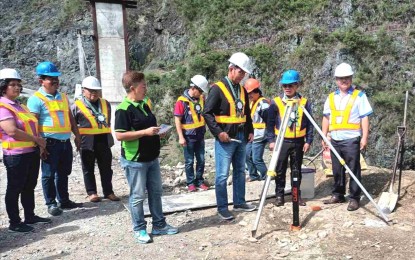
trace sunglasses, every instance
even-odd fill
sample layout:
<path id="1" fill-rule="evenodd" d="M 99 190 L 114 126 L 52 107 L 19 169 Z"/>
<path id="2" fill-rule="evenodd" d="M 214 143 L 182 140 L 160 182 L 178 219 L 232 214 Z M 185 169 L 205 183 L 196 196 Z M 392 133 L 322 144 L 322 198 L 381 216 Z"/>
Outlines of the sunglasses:
<path id="1" fill-rule="evenodd" d="M 297 86 L 297 84 L 285 84 L 281 86 L 284 88 L 293 88 Z"/>

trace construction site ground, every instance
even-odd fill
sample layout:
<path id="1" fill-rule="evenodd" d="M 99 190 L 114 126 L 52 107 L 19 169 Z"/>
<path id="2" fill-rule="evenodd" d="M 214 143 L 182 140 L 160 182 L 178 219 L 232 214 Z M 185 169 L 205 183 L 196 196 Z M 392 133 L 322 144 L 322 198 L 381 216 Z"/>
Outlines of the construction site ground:
<path id="1" fill-rule="evenodd" d="M 215 207 L 183 211 L 167 214 L 167 222 L 180 228 L 180 233 L 176 235 L 156 236 L 151 244 L 138 244 L 133 240 L 130 215 L 124 204 L 127 200 L 129 191 L 123 172 L 117 160 L 113 160 L 114 177 L 113 181 L 115 193 L 122 198 L 122 202 L 103 201 L 99 203 L 87 202 L 79 163 L 74 163 L 74 168 L 69 183 L 71 199 L 78 202 L 85 202 L 84 207 L 65 211 L 62 216 L 52 217 L 52 224 L 35 224 L 35 232 L 26 234 L 8 233 L 8 220 L 4 204 L 4 196 L 6 188 L 6 179 L 5 168 L 1 164 L 0 183 L 0 259 L 7 259 L 413 259 L 415 252 L 415 171 L 403 171 L 401 196 L 395 212 L 389 215 L 390 221 L 387 225 L 378 215 L 375 207 L 366 197 L 362 199 L 361 208 L 354 212 L 347 212 L 347 204 L 323 205 L 322 201 L 330 196 L 333 179 L 325 176 L 322 170 L 318 169 L 315 180 L 315 198 L 306 200 L 308 205 L 300 208 L 301 231 L 289 231 L 292 220 L 292 211 L 291 196 L 286 196 L 287 203 L 282 207 L 275 207 L 273 197 L 267 200 L 255 238 L 251 238 L 251 230 L 257 212 L 235 213 L 236 218 L 233 222 L 219 219 Z M 383 191 L 387 190 L 391 175 L 391 170 L 372 167 L 363 172 L 362 182 L 376 202 Z M 36 214 L 43 217 L 48 216 L 44 202 L 40 180 L 36 188 Z M 182 200 L 195 203 L 193 194 L 185 193 Z M 321 206 L 321 210 L 315 212 L 310 208 L 314 205 Z M 147 231 L 151 231 L 151 218 L 146 218 L 149 223 Z M 255 185 L 260 188 L 262 185 L 247 182 L 247 186 Z M 169 196 L 170 191 L 166 191 L 165 196 Z M 258 205 L 258 200 L 252 202 Z"/>

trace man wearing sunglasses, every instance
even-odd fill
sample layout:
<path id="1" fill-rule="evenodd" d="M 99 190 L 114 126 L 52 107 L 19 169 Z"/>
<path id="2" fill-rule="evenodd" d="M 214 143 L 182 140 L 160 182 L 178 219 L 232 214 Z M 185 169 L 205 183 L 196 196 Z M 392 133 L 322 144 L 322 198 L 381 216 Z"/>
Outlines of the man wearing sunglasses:
<path id="1" fill-rule="evenodd" d="M 365 149 L 368 141 L 369 127 L 369 117 L 373 111 L 365 93 L 356 89 L 352 82 L 354 72 L 349 64 L 342 63 L 336 67 L 334 76 L 338 89 L 330 94 L 326 100 L 324 105 L 322 125 L 322 131 L 325 136 L 330 132 L 331 139 L 331 143 L 336 150 L 360 182 L 361 179 L 360 151 Z M 324 201 L 324 204 L 332 204 L 345 202 L 346 183 L 346 173 L 345 169 L 336 156 L 331 153 L 333 176 L 334 174 L 334 185 L 331 198 Z M 356 211 L 359 207 L 361 189 L 352 177 L 350 178 L 349 185 L 349 204 L 347 208 L 348 211 Z M 327 145 L 322 141 L 323 148 Z"/>
<path id="2" fill-rule="evenodd" d="M 78 128 L 70 111 L 69 103 L 67 95 L 58 91 L 59 87 L 59 77 L 61 74 L 53 63 L 48 61 L 45 61 L 38 64 L 36 68 L 36 73 L 39 78 L 39 82 L 41 86 L 37 92 L 28 99 L 27 105 L 29 109 L 39 120 L 39 131 L 42 137 L 46 139 L 46 153 L 41 154 L 42 161 L 41 165 L 42 173 L 42 185 L 44 196 L 48 209 L 48 213 L 54 216 L 60 215 L 63 209 L 71 209 L 81 207 L 83 203 L 75 203 L 69 199 L 68 186 L 68 177 L 71 173 L 72 169 L 73 155 L 72 146 L 70 141 L 71 135 L 71 131 L 75 136 L 75 144 L 78 151 L 80 147 L 80 136 Z"/>
<path id="3" fill-rule="evenodd" d="M 185 163 L 186 181 L 189 192 L 193 192 L 198 189 L 203 190 L 208 190 L 209 188 L 204 182 L 203 173 L 204 175 L 205 159 L 204 155 L 205 151 L 205 147 L 204 136 L 206 131 L 205 122 L 202 113 L 204 106 L 204 97 L 202 94 L 208 92 L 208 81 L 203 75 L 196 75 L 191 78 L 190 88 L 185 90 L 184 92 L 177 100 L 174 111 L 176 129 L 179 137 L 179 144 L 183 147 Z M 196 174 L 195 176 L 194 163 L 194 158 L 196 158 Z"/>
<path id="4" fill-rule="evenodd" d="M 298 187 L 300 187 L 302 178 L 301 167 L 304 153 L 308 151 L 313 140 L 313 126 L 306 116 L 303 115 L 303 110 L 302 105 L 311 115 L 311 102 L 297 92 L 300 84 L 300 74 L 295 70 L 288 70 L 283 73 L 280 83 L 283 90 L 283 94 L 273 99 L 270 106 L 266 124 L 268 141 L 270 150 L 274 150 L 276 135 L 280 134 L 279 129 L 280 129 L 282 120 L 285 113 L 286 105 L 287 100 L 293 99 L 298 100 L 298 104 L 294 106 L 288 122 L 281 149 L 280 155 L 277 162 L 276 171 L 277 175 L 275 179 L 276 185 L 276 206 L 283 206 L 285 202 L 284 195 L 284 191 L 286 183 L 286 173 L 288 165 L 288 159 L 290 159 L 291 177 L 291 185 L 293 182 L 293 170 L 298 170 L 299 177 L 298 182 Z M 299 193 L 299 206 L 305 206 L 306 204 L 301 198 L 301 190 Z"/>

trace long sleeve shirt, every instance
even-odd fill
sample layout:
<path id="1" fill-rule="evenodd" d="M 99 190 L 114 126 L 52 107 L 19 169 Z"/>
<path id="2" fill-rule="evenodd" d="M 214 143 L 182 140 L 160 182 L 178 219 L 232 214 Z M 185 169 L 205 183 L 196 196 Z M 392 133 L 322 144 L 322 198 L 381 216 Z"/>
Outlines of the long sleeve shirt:
<path id="1" fill-rule="evenodd" d="M 275 142 L 276 137 L 275 132 L 275 128 L 279 129 L 281 124 L 281 119 L 284 115 L 279 113 L 284 113 L 284 111 L 279 111 L 278 107 L 273 99 L 272 100 L 268 111 L 267 124 L 266 122 L 267 136 L 268 142 Z M 306 128 L 305 142 L 311 144 L 313 140 L 313 131 L 314 127 L 305 114 L 304 113 L 301 122 L 301 129 Z M 312 115 L 311 108 L 311 104 L 308 99 L 304 107 L 310 115 Z M 303 140 L 303 138 L 290 139 L 293 141 Z M 283 140 L 290 140 L 288 137 Z M 301 98 L 301 95 L 298 94 L 298 97 Z M 282 101 L 284 96 L 281 96 Z"/>
<path id="2" fill-rule="evenodd" d="M 224 94 L 220 88 L 215 84 L 211 88 L 207 97 L 203 113 L 206 123 L 214 136 L 216 137 L 222 132 L 226 132 L 231 138 L 235 138 L 239 130 L 243 128 L 245 135 L 246 140 L 249 134 L 253 133 L 252 120 L 250 116 L 250 111 L 248 95 L 244 88 L 243 93 L 245 96 L 245 104 L 243 110 L 243 112 L 246 117 L 246 122 L 243 124 L 233 124 L 217 123 L 215 119 L 216 115 L 230 115 L 230 105 Z M 224 84 L 231 94 L 232 92 L 230 87 L 225 77 L 220 81 Z M 239 92 L 240 86 L 239 84 L 232 86 L 235 88 L 234 92 Z"/>

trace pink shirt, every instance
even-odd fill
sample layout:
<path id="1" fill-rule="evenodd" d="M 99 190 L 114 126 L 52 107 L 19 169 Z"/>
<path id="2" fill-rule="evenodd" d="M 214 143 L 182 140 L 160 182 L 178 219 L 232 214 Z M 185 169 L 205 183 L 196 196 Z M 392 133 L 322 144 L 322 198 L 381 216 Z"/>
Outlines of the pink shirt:
<path id="1" fill-rule="evenodd" d="M 11 111 L 7 108 L 3 106 L 0 106 L 0 121 L 8 120 L 9 119 L 13 119 L 16 123 L 17 128 L 21 130 L 25 131 L 24 125 L 22 121 L 18 119 L 14 112 Z M 35 151 L 35 147 L 32 147 L 28 148 L 3 149 L 3 154 L 6 155 L 14 155 L 27 153 Z M 19 102 L 10 100 L 4 97 L 0 97 L 0 103 L 8 104 L 8 105 L 12 106 L 17 109 L 16 110 L 20 111 L 24 111 L 25 110 L 21 107 Z M 1 140 L 11 141 L 16 140 L 9 136 L 8 136 L 6 132 L 0 127 L 0 132 L 2 136 Z M 34 134 L 37 134 L 37 130 L 34 123 L 30 122 L 30 126 Z"/>

